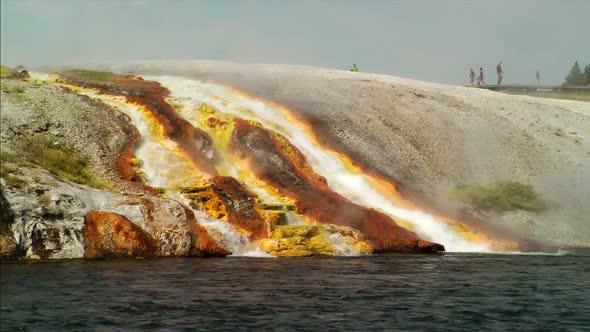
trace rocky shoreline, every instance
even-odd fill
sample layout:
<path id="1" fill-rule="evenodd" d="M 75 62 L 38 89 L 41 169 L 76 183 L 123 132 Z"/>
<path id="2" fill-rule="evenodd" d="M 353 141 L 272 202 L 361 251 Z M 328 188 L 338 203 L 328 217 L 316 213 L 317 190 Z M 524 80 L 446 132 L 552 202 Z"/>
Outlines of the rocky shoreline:
<path id="1" fill-rule="evenodd" d="M 2 193 L 2 216 L 0 238 L 2 242 L 2 258 L 11 259 L 25 258 L 45 259 L 157 256 L 224 256 L 230 253 L 221 247 L 200 227 L 194 223 L 195 217 L 191 210 L 174 200 L 157 197 L 140 182 L 127 181 L 117 169 L 120 155 L 136 140 L 134 131 L 123 114 L 82 96 L 75 95 L 59 87 L 3 80 L 2 85 L 11 88 L 20 87 L 24 92 L 2 93 Z M 90 184 L 106 184 L 106 188 L 94 188 L 69 181 L 19 157 L 20 151 L 14 149 L 31 138 L 40 136 L 56 144 L 72 144 L 79 151 L 85 151 L 90 160 L 88 167 L 98 180 Z M 102 231 L 98 232 L 87 232 L 89 216 L 96 213 L 108 213 L 113 216 L 133 220 L 150 239 L 151 251 L 139 252 L 121 252 L 115 244 L 122 244 L 129 240 L 130 232 L 120 226 L 126 223 L 113 223 L 106 219 L 93 220 Z M 93 239 L 95 243 L 93 252 L 84 249 L 87 241 Z M 58 154 L 60 149 L 50 150 Z"/>
<path id="2" fill-rule="evenodd" d="M 1 258 L 11 260 L 25 259 L 52 260 L 83 258 L 188 257 L 226 256 L 233 253 L 221 239 L 224 235 L 202 227 L 196 218 L 218 218 L 246 232 L 251 240 L 264 239 L 260 247 L 278 256 L 300 256 L 334 254 L 369 254 L 375 251 L 404 251 L 435 252 L 441 250 L 442 246 L 431 249 L 429 241 L 421 241 L 411 232 L 385 231 L 379 235 L 368 233 L 368 238 L 343 224 L 309 229 L 301 225 L 281 225 L 285 238 L 268 235 L 285 220 L 286 211 L 264 210 L 254 195 L 233 178 L 215 177 L 211 179 L 212 191 L 199 189 L 199 195 L 183 194 L 196 207 L 209 214 L 195 216 L 194 209 L 174 199 L 162 197 L 156 188 L 144 185 L 144 176 L 134 165 L 133 149 L 142 144 L 140 134 L 130 123 L 129 117 L 112 107 L 80 94 L 66 86 L 3 79 L 2 106 L 2 144 L 3 148 L 2 193 L 3 211 L 0 236 L 2 243 Z M 191 139 L 183 142 L 181 136 L 176 140 L 190 152 L 195 134 L 190 134 Z M 195 160 L 195 166 L 201 166 L 209 152 L 205 151 Z M 160 122 L 169 123 L 165 115 L 157 115 L 161 106 L 154 106 L 153 115 L 161 117 Z M 397 242 L 407 236 L 414 245 Z M 344 247 L 336 250 L 330 242 L 335 241 Z M 138 99 L 140 104 L 151 105 L 148 99 Z M 125 95 L 135 88 L 115 93 Z M 322 188 L 323 195 L 329 193 L 328 188 Z M 132 84 L 135 79 L 123 77 Z M 392 221 L 380 227 L 396 224 Z M 377 242 L 392 237 L 384 243 Z M 209 145 L 197 145 L 209 149 Z M 134 81 L 141 85 L 145 81 Z"/>

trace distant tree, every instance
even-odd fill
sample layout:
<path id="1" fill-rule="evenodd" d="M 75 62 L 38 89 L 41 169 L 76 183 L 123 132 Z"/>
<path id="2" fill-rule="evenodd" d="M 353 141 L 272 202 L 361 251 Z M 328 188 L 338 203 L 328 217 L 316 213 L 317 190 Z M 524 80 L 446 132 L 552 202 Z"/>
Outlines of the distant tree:
<path id="1" fill-rule="evenodd" d="M 584 71 L 585 81 L 586 85 L 590 85 L 590 64 L 589 64 L 585 66 Z"/>
<path id="2" fill-rule="evenodd" d="M 566 77 L 564 83 L 561 85 L 568 86 L 582 86 L 586 85 L 586 79 L 580 68 L 580 67 L 577 60 L 567 76 Z"/>

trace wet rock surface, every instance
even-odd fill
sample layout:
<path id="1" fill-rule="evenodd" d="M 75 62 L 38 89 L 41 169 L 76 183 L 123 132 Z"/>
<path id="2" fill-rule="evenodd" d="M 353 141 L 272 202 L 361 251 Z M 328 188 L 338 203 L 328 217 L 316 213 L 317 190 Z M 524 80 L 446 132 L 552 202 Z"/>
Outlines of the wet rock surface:
<path id="1" fill-rule="evenodd" d="M 28 181 L 28 186 L 19 188 L 3 187 L 3 194 L 15 221 L 8 227 L 7 235 L 13 237 L 18 255 L 13 255 L 9 258 L 57 259 L 85 257 L 85 236 L 84 227 L 87 214 L 92 211 L 101 211 L 122 216 L 134 225 L 133 231 L 139 229 L 150 244 L 147 253 L 154 256 L 226 256 L 228 251 L 219 246 L 197 222 L 192 211 L 176 201 L 147 194 L 125 194 L 95 189 L 65 181 L 41 169 L 23 169 L 21 176 Z M 104 247 L 104 256 L 112 257 L 121 251 L 113 250 L 117 247 L 112 244 L 112 253 L 108 254 L 108 247 Z M 97 250 L 90 257 L 100 256 Z"/>
<path id="2" fill-rule="evenodd" d="M 366 235 L 369 242 L 376 252 L 431 252 L 444 251 L 444 247 L 439 244 L 423 240 L 413 233 L 396 224 L 393 219 L 380 212 L 353 203 L 328 188 L 324 179 L 314 173 L 301 152 L 283 137 L 260 126 L 237 118 L 231 144 L 232 148 L 237 155 L 250 160 L 253 168 L 253 172 L 270 184 L 283 195 L 295 199 L 298 212 L 320 223 L 340 225 L 354 228 Z"/>
<path id="3" fill-rule="evenodd" d="M 8 202 L 4 196 L 3 191 L 0 191 L 0 258 L 11 258 L 18 257 L 19 254 L 17 245 L 13 235 L 10 229 L 11 226 L 14 222 L 14 216 Z"/>
<path id="4" fill-rule="evenodd" d="M 153 250 L 150 241 L 144 232 L 125 217 L 119 214 L 105 211 L 91 211 L 85 217 L 83 232 L 85 249 L 84 258 L 103 258 L 126 257 L 144 257 L 153 255 Z"/>
<path id="5" fill-rule="evenodd" d="M 3 259 L 15 259 L 22 258 L 43 259 L 84 258 L 84 221 L 88 212 L 98 210 L 119 214 L 141 229 L 151 242 L 148 254 L 158 256 L 224 256 L 230 253 L 218 245 L 197 222 L 192 211 L 176 201 L 156 196 L 141 184 L 128 181 L 135 174 L 130 161 L 135 144 L 138 140 L 137 131 L 129 124 L 127 116 L 91 99 L 71 93 L 58 86 L 33 84 L 25 82 L 3 80 L 2 84 L 23 92 L 2 93 L 1 116 L 2 123 L 0 136 L 2 147 L 2 219 L 0 226 L 1 255 Z M 34 137 L 43 137 L 45 141 L 71 145 L 88 156 L 90 171 L 110 189 L 97 189 L 68 181 L 59 174 L 53 174 L 21 157 L 22 153 L 18 149 Z M 110 254 L 105 255 L 117 256 L 116 245 Z M 53 157 L 43 154 L 41 158 Z"/>
<path id="6" fill-rule="evenodd" d="M 186 120 L 177 114 L 173 107 L 165 100 L 169 95 L 169 91 L 157 82 L 144 80 L 133 75 L 119 75 L 110 73 L 88 72 L 82 70 L 63 71 L 59 74 L 67 83 L 87 88 L 97 89 L 104 93 L 124 97 L 131 103 L 140 105 L 146 109 L 163 128 L 163 134 L 178 144 L 186 153 L 197 168 L 211 175 L 218 175 L 211 163 L 213 155 L 211 138 L 202 130 L 193 126 Z"/>
<path id="7" fill-rule="evenodd" d="M 447 199 L 446 193 L 455 186 L 463 184 L 487 184 L 501 179 L 531 184 L 550 208 L 529 216 L 537 226 L 528 227 L 523 234 L 520 222 L 514 222 L 511 214 L 496 214 L 475 221 L 483 226 L 500 227 L 502 231 L 564 246 L 589 246 L 590 230 L 586 221 L 590 211 L 590 190 L 590 161 L 588 157 L 590 130 L 588 103 L 523 96 L 515 96 L 484 90 L 424 82 L 391 76 L 294 65 L 245 64 L 213 61 L 150 61 L 86 66 L 103 70 L 128 71 L 151 75 L 172 75 L 216 82 L 237 88 L 254 96 L 271 100 L 287 107 L 307 122 L 321 142 L 349 156 L 362 166 L 399 183 L 404 194 L 423 208 L 452 217 L 462 216 L 462 207 Z"/>
<path id="8" fill-rule="evenodd" d="M 282 225 L 275 228 L 270 238 L 261 241 L 260 246 L 262 250 L 275 256 L 293 256 L 297 257 L 314 256 L 330 256 L 337 255 L 341 256 L 354 255 L 364 255 L 373 253 L 372 247 L 367 243 L 364 235 L 353 229 L 346 227 L 331 225 Z"/>
<path id="9" fill-rule="evenodd" d="M 214 218 L 226 221 L 235 226 L 247 231 L 252 240 L 263 238 L 267 237 L 267 226 L 264 220 L 259 213 L 256 206 L 256 196 L 249 192 L 242 183 L 231 177 L 215 177 L 210 180 L 211 184 L 208 188 L 192 194 L 185 194 L 185 197 L 191 199 L 193 207 L 205 211 Z"/>

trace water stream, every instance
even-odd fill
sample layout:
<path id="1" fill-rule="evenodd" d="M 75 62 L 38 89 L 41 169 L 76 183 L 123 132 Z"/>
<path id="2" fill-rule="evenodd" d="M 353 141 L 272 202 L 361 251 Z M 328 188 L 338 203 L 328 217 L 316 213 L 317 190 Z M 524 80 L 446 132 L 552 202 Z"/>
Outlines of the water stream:
<path id="1" fill-rule="evenodd" d="M 254 120 L 266 127 L 274 130 L 286 137 L 294 145 L 304 153 L 315 172 L 325 177 L 331 189 L 358 204 L 377 209 L 395 218 L 400 218 L 412 224 L 416 233 L 425 239 L 443 244 L 448 251 L 459 252 L 491 252 L 490 246 L 485 243 L 475 242 L 467 240 L 442 221 L 424 212 L 405 208 L 398 206 L 374 185 L 368 175 L 350 169 L 342 159 L 334 152 L 319 145 L 315 139 L 310 135 L 305 126 L 294 119 L 286 110 L 245 95 L 227 87 L 193 80 L 175 77 L 146 77 L 146 79 L 159 81 L 171 91 L 173 96 L 192 106 L 184 108 L 184 112 L 195 112 L 195 106 L 204 103 L 212 106 L 221 112 L 235 115 L 248 120 Z M 182 114 L 189 119 L 191 114 Z"/>
<path id="2" fill-rule="evenodd" d="M 127 103 L 124 98 L 98 94 L 92 91 L 82 91 L 87 95 L 113 107 L 127 115 L 131 119 L 131 123 L 138 129 L 141 139 L 137 145 L 134 154 L 141 162 L 138 168 L 144 173 L 146 184 L 155 187 L 162 187 L 168 189 L 167 195 L 192 209 L 188 200 L 179 192 L 173 189 L 182 186 L 190 186 L 199 179 L 203 177 L 203 173 L 197 170 L 186 156 L 178 150 L 176 143 L 160 135 L 158 125 L 138 106 Z M 272 256 L 265 253 L 250 243 L 248 236 L 235 229 L 231 224 L 211 217 L 204 212 L 193 209 L 196 219 L 219 244 L 237 256 Z"/>

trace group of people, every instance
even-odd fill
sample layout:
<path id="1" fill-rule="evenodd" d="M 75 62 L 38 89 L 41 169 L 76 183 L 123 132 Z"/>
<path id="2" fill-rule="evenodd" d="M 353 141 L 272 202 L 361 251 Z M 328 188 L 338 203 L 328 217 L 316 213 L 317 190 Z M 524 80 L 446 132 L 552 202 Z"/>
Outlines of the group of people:
<path id="1" fill-rule="evenodd" d="M 479 70 L 479 75 L 476 76 L 475 72 L 474 71 L 472 67 L 470 70 L 469 76 L 470 78 L 470 84 L 473 85 L 484 85 L 488 84 L 484 81 L 484 74 L 483 69 L 481 66 Z M 497 85 L 501 85 L 503 78 L 502 60 L 497 64 L 496 70 L 498 79 L 497 81 Z M 541 84 L 541 77 L 540 72 L 537 68 L 536 73 L 536 80 L 537 84 Z"/>
<path id="2" fill-rule="evenodd" d="M 477 77 L 472 67 L 470 70 L 470 75 L 469 73 L 470 80 L 470 84 L 473 85 L 478 85 L 487 84 L 484 80 L 484 74 L 483 67 L 480 67 L 479 74 Z M 498 78 L 497 83 L 497 85 L 501 85 L 503 77 L 502 62 L 500 61 L 497 66 L 496 69 Z"/>

